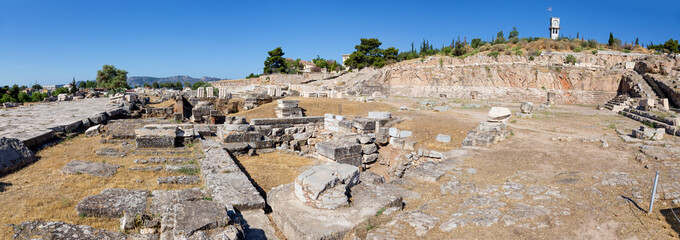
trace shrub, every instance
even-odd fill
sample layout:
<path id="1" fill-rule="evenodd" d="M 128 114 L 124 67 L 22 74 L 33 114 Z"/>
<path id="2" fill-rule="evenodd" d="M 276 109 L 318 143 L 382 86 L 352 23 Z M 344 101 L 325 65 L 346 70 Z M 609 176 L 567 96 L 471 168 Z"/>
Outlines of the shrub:
<path id="1" fill-rule="evenodd" d="M 594 50 L 590 53 L 594 54 L 597 54 L 598 50 Z"/>
<path id="2" fill-rule="evenodd" d="M 516 50 L 515 53 L 515 55 L 519 55 L 519 56 L 523 55 L 523 51 L 521 50 Z"/>
<path id="3" fill-rule="evenodd" d="M 579 47 L 573 50 L 573 51 L 577 53 L 582 51 L 582 49 L 583 48 Z"/>
<path id="4" fill-rule="evenodd" d="M 530 56 L 529 59 L 531 61 L 533 61 L 535 59 L 534 56 Z"/>
<path id="5" fill-rule="evenodd" d="M 493 51 L 489 53 L 488 52 L 487 56 L 498 57 L 499 54 L 500 56 L 500 52 L 496 51 Z"/>
<path id="6" fill-rule="evenodd" d="M 627 49 L 623 49 L 622 52 L 626 53 L 630 53 L 631 51 Z"/>
<path id="7" fill-rule="evenodd" d="M 566 56 L 565 63 L 569 63 L 574 64 L 576 63 L 576 59 L 575 56 L 574 56 L 570 54 Z"/>

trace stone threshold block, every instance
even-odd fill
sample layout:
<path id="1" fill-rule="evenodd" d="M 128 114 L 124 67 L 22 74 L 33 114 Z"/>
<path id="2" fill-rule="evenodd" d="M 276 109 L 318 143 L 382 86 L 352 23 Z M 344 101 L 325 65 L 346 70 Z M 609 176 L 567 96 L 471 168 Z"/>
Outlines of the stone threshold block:
<path id="1" fill-rule="evenodd" d="M 153 124 L 151 125 L 147 125 L 140 129 L 135 130 L 136 138 L 136 144 L 137 148 L 171 148 L 176 146 L 175 140 L 177 136 L 177 129 L 178 129 L 176 125 L 165 125 Z"/>

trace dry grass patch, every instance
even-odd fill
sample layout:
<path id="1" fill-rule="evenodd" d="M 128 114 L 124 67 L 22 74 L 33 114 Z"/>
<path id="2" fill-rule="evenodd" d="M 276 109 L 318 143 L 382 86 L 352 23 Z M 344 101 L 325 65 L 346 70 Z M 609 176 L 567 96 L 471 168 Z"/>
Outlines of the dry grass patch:
<path id="1" fill-rule="evenodd" d="M 143 156 L 109 157 L 96 156 L 95 151 L 100 148 L 114 146 L 110 144 L 101 144 L 98 138 L 89 138 L 81 135 L 57 145 L 45 148 L 37 153 L 38 161 L 18 171 L 0 178 L 0 182 L 10 184 L 0 195 L 0 229 L 0 239 L 9 239 L 13 233 L 13 229 L 5 224 L 17 224 L 23 221 L 31 220 L 62 221 L 73 224 L 85 224 L 93 227 L 117 231 L 119 224 L 118 219 L 110 219 L 83 217 L 77 215 L 75 205 L 86 196 L 97 194 L 107 188 L 124 188 L 142 190 L 170 190 L 196 187 L 200 185 L 158 185 L 155 180 L 159 177 L 174 176 L 182 174 L 171 172 L 148 172 L 127 170 L 130 166 L 135 166 L 134 159 L 151 157 Z M 121 165 L 116 174 L 111 177 L 97 177 L 85 174 L 73 175 L 61 174 L 60 169 L 71 160 L 77 160 L 108 163 Z M 173 157 L 191 157 L 194 153 L 189 154 L 173 155 Z M 158 157 L 171 157 L 162 155 Z"/>
<path id="2" fill-rule="evenodd" d="M 176 101 L 174 100 L 168 100 L 163 102 L 155 104 L 149 104 L 148 107 L 157 108 L 164 108 L 173 107 L 176 103 Z"/>
<path id="3" fill-rule="evenodd" d="M 416 148 L 423 147 L 430 149 L 445 151 L 460 147 L 463 140 L 466 136 L 468 131 L 476 127 L 476 125 L 467 121 L 460 120 L 465 116 L 450 112 L 434 112 L 412 111 L 400 112 L 394 115 L 403 116 L 406 120 L 396 125 L 397 129 L 412 131 L 413 135 L 409 139 L 417 141 Z M 436 135 L 442 134 L 451 136 L 451 141 L 447 143 L 436 142 Z"/>
<path id="4" fill-rule="evenodd" d="M 370 102 L 366 103 L 353 101 L 346 99 L 318 98 L 310 98 L 294 97 L 292 98 L 284 98 L 287 99 L 300 100 L 299 106 L 305 110 L 305 116 L 321 116 L 327 113 L 338 114 L 340 106 L 342 107 L 342 115 L 349 116 L 367 116 L 368 112 L 373 111 L 393 111 L 398 109 L 389 104 L 378 102 Z M 247 120 L 255 118 L 275 118 L 276 116 L 274 110 L 278 103 L 274 101 L 270 103 L 264 104 L 254 109 L 232 114 L 234 116 L 246 116 Z"/>
<path id="5" fill-rule="evenodd" d="M 237 159 L 256 183 L 266 192 L 275 187 L 294 182 L 295 178 L 308 166 L 314 165 L 317 161 L 298 156 L 275 152 L 253 156 L 239 156 Z"/>

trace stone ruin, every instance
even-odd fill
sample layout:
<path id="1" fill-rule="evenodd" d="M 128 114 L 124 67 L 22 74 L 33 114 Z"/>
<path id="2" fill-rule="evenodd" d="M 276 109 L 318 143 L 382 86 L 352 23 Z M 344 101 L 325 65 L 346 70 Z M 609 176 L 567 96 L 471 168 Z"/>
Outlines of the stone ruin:
<path id="1" fill-rule="evenodd" d="M 516 116 L 522 118 L 530 118 L 532 117 L 532 113 L 534 108 L 534 104 L 531 102 L 522 102 L 520 106 L 520 112 L 515 113 Z"/>
<path id="2" fill-rule="evenodd" d="M 278 103 L 276 109 L 275 107 L 275 112 L 278 118 L 291 117 L 303 117 L 303 115 L 302 108 L 298 107 L 299 101 L 300 100 L 277 100 Z"/>
<path id="3" fill-rule="evenodd" d="M 192 109 L 191 121 L 195 123 L 207 123 L 211 122 L 214 123 L 213 119 L 210 118 L 218 115 L 218 113 L 215 107 L 212 102 L 208 101 L 198 101 L 198 102 Z"/>
<path id="4" fill-rule="evenodd" d="M 244 108 L 245 110 L 249 110 L 257 107 L 263 104 L 271 102 L 273 100 L 272 97 L 266 94 L 260 93 L 255 93 L 247 95 L 244 99 Z"/>
<path id="5" fill-rule="evenodd" d="M 487 116 L 487 121 L 481 122 L 477 129 L 471 130 L 461 144 L 464 146 L 487 146 L 502 141 L 509 135 L 509 131 L 507 129 L 507 121 L 512 115 L 509 109 L 502 107 L 492 107 Z"/>
<path id="6" fill-rule="evenodd" d="M 348 206 L 349 202 L 349 197 L 350 188 L 359 183 L 359 169 L 351 165 L 335 163 L 331 163 L 323 165 L 316 166 L 302 173 L 295 179 L 294 188 L 295 196 L 302 202 L 307 205 L 322 209 L 333 209 Z"/>

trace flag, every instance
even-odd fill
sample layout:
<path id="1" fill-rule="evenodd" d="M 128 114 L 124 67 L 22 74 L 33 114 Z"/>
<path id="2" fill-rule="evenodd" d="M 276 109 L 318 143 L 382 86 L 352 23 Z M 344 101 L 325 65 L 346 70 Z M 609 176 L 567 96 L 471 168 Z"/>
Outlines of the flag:
<path id="1" fill-rule="evenodd" d="M 552 7 L 549 7 L 548 6 L 547 11 L 552 12 Z"/>

